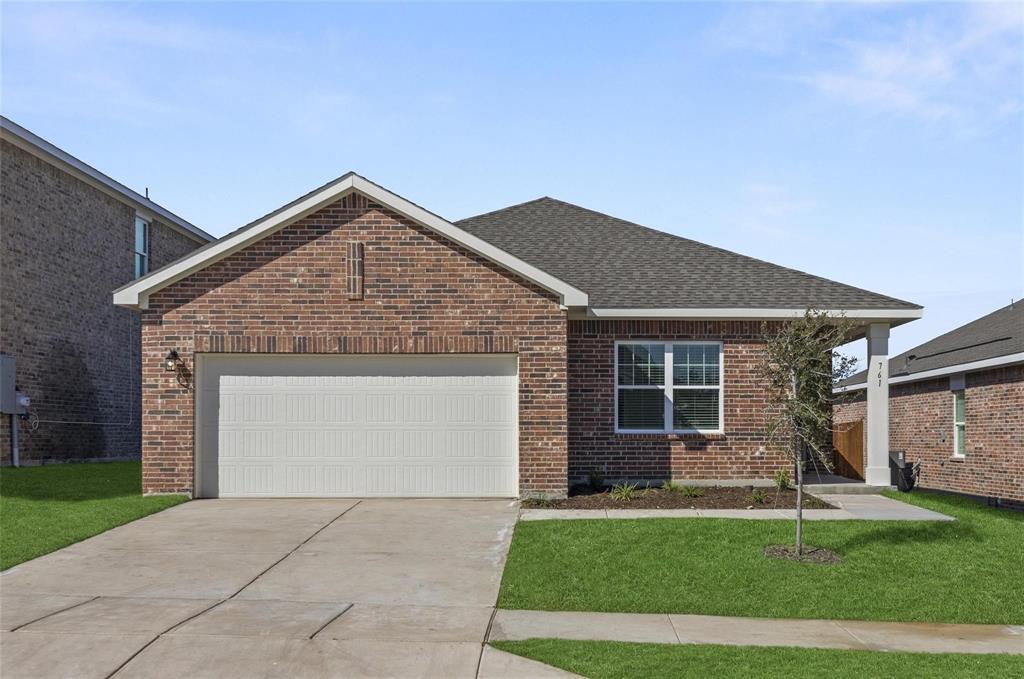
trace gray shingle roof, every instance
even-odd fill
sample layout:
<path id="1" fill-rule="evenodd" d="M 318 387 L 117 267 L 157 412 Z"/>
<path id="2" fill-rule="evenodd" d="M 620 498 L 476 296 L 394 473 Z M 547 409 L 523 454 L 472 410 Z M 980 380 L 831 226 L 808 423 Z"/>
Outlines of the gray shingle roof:
<path id="1" fill-rule="evenodd" d="M 998 310 L 924 343 L 890 359 L 889 365 L 890 377 L 911 376 L 917 373 L 1015 354 L 1024 352 L 1024 302 L 1018 302 Z M 860 371 L 843 382 L 839 386 L 857 385 L 865 382 L 865 371 Z"/>
<path id="2" fill-rule="evenodd" d="M 454 224 L 587 293 L 593 308 L 805 308 L 811 306 L 823 309 L 916 309 L 920 306 L 659 231 L 561 201 L 547 197 L 458 221 Z"/>

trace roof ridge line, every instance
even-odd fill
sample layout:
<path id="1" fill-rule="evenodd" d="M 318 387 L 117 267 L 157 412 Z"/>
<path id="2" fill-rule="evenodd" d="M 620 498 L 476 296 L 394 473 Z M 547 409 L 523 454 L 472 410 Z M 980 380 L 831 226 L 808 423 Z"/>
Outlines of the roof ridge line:
<path id="1" fill-rule="evenodd" d="M 693 239 L 664 231 L 603 212 L 551 197 L 547 196 L 467 218 L 465 221 L 494 214 L 519 207 L 546 199 L 569 207 L 623 223 L 661 236 L 665 236 L 730 255 L 739 257 L 762 264 L 849 289 L 869 293 L 881 298 L 920 309 L 922 306 L 914 303 L 834 280 L 822 276 L 772 262 Z"/>
<path id="2" fill-rule="evenodd" d="M 460 219 L 453 222 L 452 223 L 456 224 L 460 222 L 473 220 L 474 219 L 491 215 L 507 210 L 520 207 L 545 200 L 553 200 L 557 202 L 564 202 L 547 196 L 542 196 L 537 198 L 525 201 L 489 211 Z"/>
<path id="3" fill-rule="evenodd" d="M 929 339 L 903 352 L 894 358 L 908 354 L 929 344 L 954 334 L 963 329 L 980 322 L 1001 312 L 1007 311 L 1015 308 L 1019 303 L 1013 302 L 1005 306 L 999 308 L 984 315 L 962 324 Z M 973 345 L 964 345 L 952 349 L 946 350 L 938 353 L 946 353 L 972 347 Z M 979 344 L 984 344 L 1009 339 L 1013 339 L 1013 335 L 1009 337 L 1001 338 L 986 341 Z"/>

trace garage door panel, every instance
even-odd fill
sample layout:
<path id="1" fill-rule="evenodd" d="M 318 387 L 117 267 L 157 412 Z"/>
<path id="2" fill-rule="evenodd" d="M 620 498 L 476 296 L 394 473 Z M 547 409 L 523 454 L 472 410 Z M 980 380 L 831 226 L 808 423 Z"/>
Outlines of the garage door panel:
<path id="1" fill-rule="evenodd" d="M 510 496 L 517 494 L 517 416 L 518 388 L 514 357 L 361 357 L 220 355 L 200 360 L 199 468 L 201 495 L 210 496 Z"/>
<path id="2" fill-rule="evenodd" d="M 355 479 L 356 469 L 351 465 L 342 465 L 326 464 L 322 467 L 323 471 L 323 495 L 328 496 L 339 496 L 352 495 L 356 488 Z"/>
<path id="3" fill-rule="evenodd" d="M 506 466 L 462 465 L 445 465 L 445 476 L 446 494 L 455 496 L 460 495 L 487 494 L 496 494 L 510 482 L 510 471 Z"/>

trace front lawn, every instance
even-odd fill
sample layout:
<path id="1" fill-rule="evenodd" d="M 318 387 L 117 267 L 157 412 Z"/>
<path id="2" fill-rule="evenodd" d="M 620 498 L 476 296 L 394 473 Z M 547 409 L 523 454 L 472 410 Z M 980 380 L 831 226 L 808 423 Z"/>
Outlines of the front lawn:
<path id="1" fill-rule="evenodd" d="M 55 465 L 38 467 L 6 468 L 0 470 L 0 570 L 4 569 L 185 501 L 186 496 L 141 496 L 141 467 L 139 462 L 113 462 L 109 463 Z"/>
<path id="2" fill-rule="evenodd" d="M 984 507 L 966 499 L 921 491 L 892 497 L 957 517 L 956 522 L 859 521 L 805 522 L 806 542 L 838 552 L 844 560 L 836 565 L 807 564 L 767 559 L 761 553 L 766 545 L 792 542 L 795 522 L 782 520 L 674 519 L 531 521 L 517 524 L 502 582 L 499 607 L 517 609 L 701 614 L 793 618 L 821 618 L 893 621 L 1024 624 L 1024 587 L 1020 586 L 1024 563 L 1024 513 Z"/>
<path id="3" fill-rule="evenodd" d="M 1019 676 L 1024 662 L 1020 655 L 937 654 L 767 647 L 701 645 L 673 645 L 543 639 L 530 639 L 523 641 L 491 642 L 496 648 L 520 655 L 594 679 L 646 678 L 703 679 L 710 676 L 719 679 L 748 679 L 752 677 L 858 679 L 866 677 L 895 679 L 905 677 L 942 679 L 976 677 L 982 678 Z"/>

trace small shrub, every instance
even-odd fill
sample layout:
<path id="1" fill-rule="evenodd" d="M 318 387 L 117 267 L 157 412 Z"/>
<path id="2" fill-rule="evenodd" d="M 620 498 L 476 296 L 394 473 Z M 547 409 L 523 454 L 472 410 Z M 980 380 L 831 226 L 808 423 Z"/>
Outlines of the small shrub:
<path id="1" fill-rule="evenodd" d="M 698 486 L 686 485 L 688 486 L 683 486 L 680 492 L 686 497 L 695 498 L 703 497 L 705 493 L 704 489 Z"/>
<path id="2" fill-rule="evenodd" d="M 774 475 L 774 482 L 777 488 L 780 492 L 788 489 L 790 485 L 790 476 L 788 470 L 784 468 L 780 468 Z"/>
<path id="3" fill-rule="evenodd" d="M 602 490 L 605 486 L 605 478 L 603 474 L 600 470 L 594 469 L 589 472 L 588 477 L 588 485 L 591 490 L 597 491 Z"/>
<path id="4" fill-rule="evenodd" d="M 767 500 L 767 494 L 764 490 L 756 489 L 749 495 L 749 501 L 753 504 L 764 504 Z"/>
<path id="5" fill-rule="evenodd" d="M 611 497 L 615 500 L 626 501 L 633 499 L 636 494 L 637 488 L 637 484 L 624 483 L 613 486 L 610 493 Z"/>
<path id="6" fill-rule="evenodd" d="M 673 493 L 681 493 L 683 490 L 683 486 L 677 482 L 672 480 L 667 480 L 663 483 L 662 488 L 664 490 Z"/>

